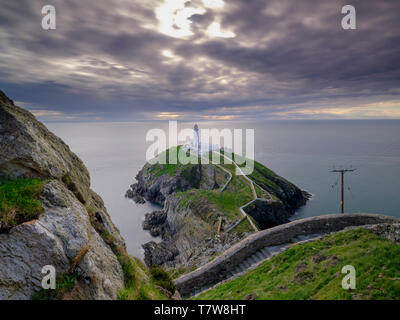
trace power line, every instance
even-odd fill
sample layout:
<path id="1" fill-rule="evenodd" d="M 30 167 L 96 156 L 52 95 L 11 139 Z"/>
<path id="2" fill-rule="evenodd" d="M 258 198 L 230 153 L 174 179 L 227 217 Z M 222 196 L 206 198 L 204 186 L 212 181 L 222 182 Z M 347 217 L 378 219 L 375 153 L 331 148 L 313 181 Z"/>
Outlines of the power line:
<path id="1" fill-rule="evenodd" d="M 335 182 L 330 186 L 330 191 L 333 191 L 336 187 L 339 181 L 339 178 L 337 178 Z"/>
<path id="2" fill-rule="evenodd" d="M 330 171 L 330 172 L 339 173 L 341 174 L 341 212 L 343 215 L 344 211 L 344 174 L 349 172 L 353 172 L 357 169 L 346 169 L 340 168 L 342 169 L 335 169 Z"/>

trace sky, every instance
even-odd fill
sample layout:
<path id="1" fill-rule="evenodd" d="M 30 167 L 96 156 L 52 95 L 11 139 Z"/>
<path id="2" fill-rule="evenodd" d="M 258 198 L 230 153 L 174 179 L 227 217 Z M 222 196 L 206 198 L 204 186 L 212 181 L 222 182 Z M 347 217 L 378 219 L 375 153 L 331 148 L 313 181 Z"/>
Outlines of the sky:
<path id="1" fill-rule="evenodd" d="M 284 119 L 400 119 L 400 1 L 395 0 L 127 0 L 0 0 L 0 88 L 20 106 L 29 109 L 41 120 L 52 121 L 228 120 L 233 121 Z M 342 6 L 352 4 L 356 10 L 357 30 L 344 30 L 341 25 Z M 52 4 L 56 10 L 56 30 L 43 30 L 41 26 L 43 5 Z"/>

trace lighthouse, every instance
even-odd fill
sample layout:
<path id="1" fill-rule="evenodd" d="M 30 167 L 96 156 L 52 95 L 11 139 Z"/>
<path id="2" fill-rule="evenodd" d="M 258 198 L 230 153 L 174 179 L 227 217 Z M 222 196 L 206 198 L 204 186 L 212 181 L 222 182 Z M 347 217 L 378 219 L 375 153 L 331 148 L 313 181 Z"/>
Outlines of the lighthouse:
<path id="1" fill-rule="evenodd" d="M 194 129 L 194 140 L 195 148 L 197 148 L 197 153 L 200 154 L 201 152 L 201 148 L 199 134 L 199 129 L 197 124 L 195 124 Z"/>

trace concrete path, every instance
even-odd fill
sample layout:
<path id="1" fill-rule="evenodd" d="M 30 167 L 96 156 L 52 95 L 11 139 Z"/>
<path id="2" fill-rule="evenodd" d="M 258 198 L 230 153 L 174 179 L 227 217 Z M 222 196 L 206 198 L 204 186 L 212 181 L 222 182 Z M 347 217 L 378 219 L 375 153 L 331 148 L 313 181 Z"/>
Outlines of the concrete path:
<path id="1" fill-rule="evenodd" d="M 217 165 L 217 167 L 226 172 L 229 176 L 228 180 L 227 181 L 224 185 L 220 190 L 220 192 L 223 192 L 227 187 L 231 181 L 232 179 L 232 173 L 228 170 L 219 165 Z"/>

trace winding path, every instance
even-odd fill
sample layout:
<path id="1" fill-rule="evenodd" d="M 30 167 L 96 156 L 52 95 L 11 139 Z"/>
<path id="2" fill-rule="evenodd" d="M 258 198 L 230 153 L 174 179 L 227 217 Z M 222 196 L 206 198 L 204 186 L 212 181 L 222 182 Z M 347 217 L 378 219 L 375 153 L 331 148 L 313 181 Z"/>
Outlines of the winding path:
<path id="1" fill-rule="evenodd" d="M 236 168 L 240 171 L 242 176 L 248 181 L 253 195 L 253 200 L 245 204 L 238 209 L 243 217 L 246 217 L 253 229 L 257 232 L 260 230 L 258 228 L 253 221 L 245 211 L 244 209 L 255 201 L 257 200 L 264 201 L 271 201 L 272 197 L 270 193 L 261 187 L 246 175 L 244 173 L 237 163 L 232 159 L 221 153 L 216 151 L 212 152 L 223 157 L 234 164 Z M 232 179 L 232 173 L 223 167 L 218 165 L 218 167 L 229 173 L 230 177 L 227 182 L 221 190 L 221 192 L 224 191 Z M 256 185 L 261 191 L 265 193 L 265 195 L 269 197 L 269 199 L 261 198 L 258 197 L 254 185 Z M 226 232 L 228 232 L 238 225 L 242 220 L 241 220 L 229 227 Z"/>
<path id="2" fill-rule="evenodd" d="M 244 218 L 237 221 L 228 228 L 225 232 L 228 232 L 237 226 L 242 220 L 246 218 L 256 233 L 257 232 L 260 231 L 251 219 L 243 209 L 253 202 L 257 199 L 257 195 L 252 180 L 245 176 L 244 177 L 249 181 L 249 182 L 253 195 L 254 199 L 239 208 L 239 211 L 243 217 Z M 226 172 L 229 176 L 228 180 L 220 190 L 220 192 L 223 192 L 227 187 L 231 181 L 233 177 L 232 173 L 228 170 L 222 166 L 218 164 L 216 164 L 217 167 Z M 223 155 L 218 152 L 212 151 L 215 153 L 225 157 L 226 158 L 230 161 L 235 164 L 235 165 L 241 172 L 244 176 L 244 173 L 243 172 L 235 162 L 224 155 Z M 200 157 L 204 159 L 207 161 L 209 161 L 208 159 L 202 156 Z M 219 229 L 218 232 L 219 234 Z"/>

